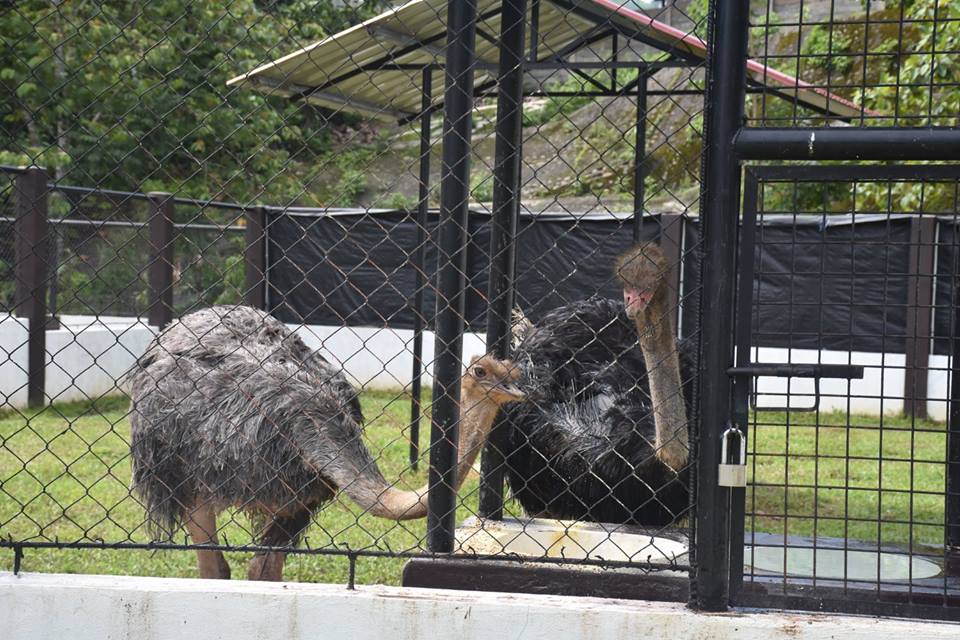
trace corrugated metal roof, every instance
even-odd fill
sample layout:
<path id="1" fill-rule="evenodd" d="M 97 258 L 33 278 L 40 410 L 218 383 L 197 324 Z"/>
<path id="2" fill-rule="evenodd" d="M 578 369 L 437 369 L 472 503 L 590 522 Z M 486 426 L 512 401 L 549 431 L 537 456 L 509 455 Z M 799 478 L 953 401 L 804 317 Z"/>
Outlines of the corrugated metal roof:
<path id="1" fill-rule="evenodd" d="M 447 0 L 414 0 L 230 80 L 227 85 L 250 88 L 268 94 L 301 98 L 322 106 L 382 119 L 400 119 L 413 116 L 421 110 L 422 72 L 415 67 L 443 63 L 446 29 Z M 566 46 L 606 25 L 617 25 L 619 31 L 645 43 L 698 63 L 706 58 L 706 44 L 696 36 L 656 20 L 615 0 L 546 0 L 540 4 L 538 39 L 539 58 L 548 58 L 562 51 Z M 862 108 L 849 101 L 751 59 L 747 69 L 753 81 L 802 104 L 842 117 L 859 117 Z M 494 79 L 498 53 L 495 39 L 500 31 L 500 0 L 478 0 L 477 84 Z M 433 71 L 433 102 L 442 100 L 443 70 Z"/>

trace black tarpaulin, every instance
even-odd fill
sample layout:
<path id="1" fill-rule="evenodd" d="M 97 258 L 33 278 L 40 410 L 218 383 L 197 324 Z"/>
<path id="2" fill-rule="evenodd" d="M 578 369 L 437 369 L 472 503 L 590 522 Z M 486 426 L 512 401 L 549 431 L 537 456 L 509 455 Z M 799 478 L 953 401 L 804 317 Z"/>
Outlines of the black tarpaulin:
<path id="1" fill-rule="evenodd" d="M 756 230 L 753 314 L 753 342 L 754 346 L 898 353 L 905 351 L 910 222 L 907 215 L 848 216 L 767 216 Z M 272 214 L 268 226 L 269 308 L 279 319 L 294 323 L 411 329 L 414 323 L 415 275 L 412 259 L 417 247 L 416 215 L 405 211 L 344 211 Z M 517 239 L 516 303 L 532 321 L 560 304 L 597 294 L 617 298 L 622 294 L 611 273 L 615 256 L 632 243 L 632 217 L 609 214 L 540 214 L 521 217 Z M 472 331 L 484 330 L 489 256 L 489 215 L 472 211 L 470 218 L 465 316 Z M 941 221 L 938 237 L 934 353 L 947 353 L 951 321 L 956 247 L 955 226 Z M 699 229 L 696 221 L 687 219 L 684 230 L 684 261 L 681 297 L 683 308 L 682 333 L 690 336 L 699 318 Z M 428 328 L 435 312 L 436 238 L 437 212 L 430 212 L 427 222 L 425 312 Z M 659 215 L 644 219 L 643 239 L 655 239 L 659 231 Z"/>

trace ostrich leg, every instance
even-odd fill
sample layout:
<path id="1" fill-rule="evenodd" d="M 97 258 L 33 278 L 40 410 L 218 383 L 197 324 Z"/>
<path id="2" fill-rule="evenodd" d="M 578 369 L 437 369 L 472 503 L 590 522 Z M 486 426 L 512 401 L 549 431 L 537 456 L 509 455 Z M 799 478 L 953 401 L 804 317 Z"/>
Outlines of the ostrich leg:
<path id="1" fill-rule="evenodd" d="M 311 509 L 302 508 L 295 511 L 281 515 L 275 515 L 266 526 L 260 539 L 260 545 L 276 547 L 291 547 L 297 544 L 302 533 L 309 526 L 311 517 Z M 249 564 L 248 571 L 248 579 L 252 580 L 275 581 L 281 581 L 283 577 L 283 568 L 287 554 L 283 552 L 262 552 L 254 555 Z"/>
<path id="2" fill-rule="evenodd" d="M 184 522 L 194 544 L 198 545 L 209 544 L 218 544 L 216 518 L 215 510 L 206 505 L 197 505 L 184 513 Z M 200 578 L 230 579 L 230 569 L 221 551 L 217 550 L 196 550 Z"/>

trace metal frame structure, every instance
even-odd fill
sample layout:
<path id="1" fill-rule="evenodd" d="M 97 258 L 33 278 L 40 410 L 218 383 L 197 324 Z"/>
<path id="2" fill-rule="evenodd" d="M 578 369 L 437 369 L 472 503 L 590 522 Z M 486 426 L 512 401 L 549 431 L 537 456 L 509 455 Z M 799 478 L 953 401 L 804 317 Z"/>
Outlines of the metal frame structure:
<path id="1" fill-rule="evenodd" d="M 474 103 L 477 98 L 497 99 L 486 333 L 486 350 L 499 357 L 510 357 L 511 319 L 516 285 L 517 237 L 521 208 L 523 99 L 527 97 L 629 97 L 637 103 L 631 172 L 634 178 L 632 239 L 641 239 L 645 199 L 648 98 L 660 95 L 704 95 L 705 123 L 701 171 L 702 281 L 697 290 L 700 307 L 711 315 L 698 329 L 699 373 L 692 457 L 689 561 L 660 563 L 542 557 L 537 564 L 613 567 L 638 570 L 616 584 L 620 594 L 640 572 L 690 571 L 689 589 L 678 588 L 676 577 L 657 575 L 648 583 L 705 611 L 725 611 L 731 606 L 782 607 L 955 618 L 960 604 L 945 593 L 878 593 L 871 601 L 856 589 L 788 583 L 780 594 L 744 580 L 745 489 L 722 484 L 718 470 L 730 430 L 746 431 L 754 382 L 760 376 L 853 379 L 863 375 L 862 366 L 752 363 L 750 349 L 755 207 L 759 183 L 782 175 L 799 180 L 960 177 L 957 167 L 869 167 L 751 166 L 753 161 L 960 161 L 960 130 L 953 128 L 812 127 L 766 128 L 746 126 L 745 100 L 752 93 L 771 94 L 840 120 L 864 111 L 851 102 L 749 59 L 749 1 L 711 2 L 708 44 L 609 0 L 449 0 L 443 30 L 435 33 L 436 21 L 423 34 L 407 33 L 377 18 L 345 32 L 345 37 L 386 43 L 378 53 L 347 68 L 317 68 L 312 52 L 335 41 L 338 35 L 229 81 L 267 93 L 419 126 L 417 245 L 407 264 L 415 270 L 416 294 L 408 304 L 414 315 L 409 461 L 415 466 L 420 457 L 424 331 L 435 328 L 435 366 L 429 457 L 426 549 L 395 551 L 206 544 L 206 549 L 339 555 L 348 558 L 351 589 L 359 556 L 443 560 L 434 567 L 447 578 L 465 565 L 446 555 L 455 550 L 457 462 L 467 287 L 468 228 Z M 101 223 L 146 228 L 150 231 L 149 322 L 162 327 L 172 320 L 174 205 L 179 202 L 234 209 L 246 219 L 246 303 L 271 309 L 268 249 L 273 208 L 179 199 L 164 193 L 138 194 L 100 190 L 77 191 L 147 200 L 149 223 Z M 42 404 L 48 267 L 34 249 L 48 239 L 47 176 L 41 169 L 19 170 L 15 185 L 18 233 L 27 243 L 18 245 L 18 312 L 30 319 L 30 403 Z M 960 309 L 954 308 L 946 490 L 946 545 L 960 547 Z M 443 112 L 436 316 L 425 309 L 432 121 Z M 482 458 L 478 516 L 494 521 L 504 513 L 504 462 L 502 434 L 492 434 Z M 419 82 L 419 94 L 408 86 L 400 107 L 349 93 L 350 83 L 376 73 L 402 75 Z M 13 547 L 16 572 L 27 548 L 197 549 L 197 544 L 112 542 L 0 541 L 0 546 Z M 594 25 L 546 55 L 541 18 L 553 7 Z M 705 88 L 650 90 L 647 85 L 652 73 L 667 68 L 698 69 L 705 66 Z M 524 89 L 532 72 L 562 70 L 585 82 L 581 90 Z M 682 224 L 671 229 L 662 215 L 660 236 L 671 263 L 682 262 Z M 622 60 L 621 45 L 630 40 L 659 50 L 662 60 Z M 607 38 L 613 43 L 609 61 L 577 61 L 575 55 Z M 573 569 L 537 568 L 562 582 L 575 580 Z M 912 379 L 910 402 L 923 399 L 922 384 Z M 638 71 L 635 80 L 620 82 L 617 70 Z M 913 258 L 930 266 L 935 256 L 917 250 Z M 443 97 L 435 96 L 436 74 L 444 74 Z M 498 19 L 501 33 L 491 34 L 483 22 Z M 917 292 L 908 304 L 923 306 L 931 304 Z M 297 75 L 304 67 L 316 76 L 312 83 Z M 917 225 L 917 246 L 931 232 Z M 609 71 L 609 84 L 588 72 Z M 498 560 L 504 556 L 475 554 L 470 559 Z M 909 357 L 916 361 L 924 357 L 921 349 Z M 413 9 L 432 4 L 414 0 Z M 914 280 L 932 275 L 916 272 Z"/>
<path id="2" fill-rule="evenodd" d="M 739 212 L 741 163 L 757 160 L 799 161 L 808 160 L 960 160 L 960 132 L 951 128 L 896 129 L 870 128 L 817 128 L 769 129 L 743 126 L 743 110 L 746 94 L 744 70 L 747 60 L 749 2 L 741 0 L 730 2 L 711 3 L 711 55 L 708 71 L 706 133 L 707 140 L 703 174 L 705 295 L 710 297 L 710 309 L 735 309 L 737 276 L 746 281 L 749 260 L 742 259 L 738 270 L 736 251 Z M 825 609 L 863 613 L 891 613 L 952 618 L 958 613 L 943 603 L 927 606 L 916 601 L 901 605 L 887 596 L 870 605 L 844 589 L 839 599 L 811 595 L 809 588 L 800 588 L 794 596 L 750 593 L 739 588 L 740 580 L 733 581 L 738 556 L 729 551 L 742 538 L 742 490 L 718 487 L 715 470 L 721 433 L 743 413 L 742 391 L 736 406 L 730 402 L 730 386 L 726 373 L 733 361 L 733 328 L 729 314 L 720 314 L 704 328 L 702 412 L 699 439 L 699 464 L 696 549 L 698 562 L 697 592 L 701 609 L 722 611 L 730 605 Z M 749 177 L 745 187 L 747 201 L 756 199 L 755 177 Z M 847 168 L 850 178 L 877 173 L 876 169 Z M 838 179 L 837 167 L 829 167 L 820 175 Z M 741 503 L 730 520 L 731 509 L 719 505 L 730 505 L 732 500 Z M 780 171 L 794 175 L 808 169 L 789 167 Z M 730 373 L 742 381 L 753 376 L 734 370 Z M 955 394 L 950 413 L 954 426 L 957 414 Z M 735 585 L 732 595 L 727 591 L 731 582 Z M 907 175 L 923 173 L 911 168 Z M 750 228 L 749 220 L 744 220 L 744 229 Z M 957 447 L 952 437 L 951 451 Z"/>
<path id="3" fill-rule="evenodd" d="M 779 365 L 779 371 L 772 371 L 777 365 L 751 365 L 754 300 L 754 255 L 756 228 L 761 205 L 760 186 L 781 181 L 792 183 L 935 181 L 960 184 L 960 165 L 821 166 L 813 165 L 744 165 L 744 192 L 737 260 L 739 285 L 736 294 L 736 366 L 729 370 L 734 379 L 732 423 L 738 425 L 747 436 L 750 420 L 748 400 L 755 393 L 754 380 L 759 375 L 788 375 L 792 377 L 858 378 L 863 376 L 863 367 L 844 365 Z M 810 609 L 871 615 L 896 615 L 952 619 L 960 606 L 960 591 L 949 577 L 920 581 L 909 586 L 878 582 L 782 576 L 755 576 L 747 583 L 744 574 L 744 546 L 760 536 L 746 531 L 744 490 L 735 490 L 729 525 L 731 541 L 744 540 L 744 545 L 733 544 L 729 562 L 730 604 L 736 606 Z M 951 392 L 948 413 L 948 452 L 945 490 L 945 562 L 949 562 L 960 546 L 960 463 L 956 450 L 960 441 L 960 396 Z M 958 341 L 954 339 L 949 378 L 955 382 L 960 376 Z M 933 247 L 932 232 L 924 244 L 912 233 L 910 254 Z M 840 543 L 845 553 L 875 549 L 844 538 Z M 808 542 L 786 540 L 771 545 L 786 550 Z M 907 307 L 929 310 L 930 300 L 921 306 L 915 299 Z M 954 306 L 952 326 L 956 326 L 960 308 Z M 812 553 L 827 548 L 815 540 Z M 907 289 L 914 296 L 923 289 L 913 286 Z M 934 222 L 929 218 L 916 217 L 913 222 Z M 881 593 L 872 595 L 878 585 Z M 919 396 L 926 402 L 927 394 Z"/>

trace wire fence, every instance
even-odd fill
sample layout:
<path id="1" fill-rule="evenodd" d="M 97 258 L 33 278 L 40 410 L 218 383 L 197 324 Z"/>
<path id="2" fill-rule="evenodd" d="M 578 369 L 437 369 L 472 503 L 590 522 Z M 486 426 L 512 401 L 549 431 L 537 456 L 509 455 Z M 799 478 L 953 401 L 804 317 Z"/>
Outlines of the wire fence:
<path id="1" fill-rule="evenodd" d="M 564 593 L 687 600 L 704 609 L 740 605 L 879 611 L 887 602 L 902 615 L 955 617 L 960 591 L 954 560 L 960 514 L 956 310 L 956 166 L 870 165 L 920 147 L 912 161 L 951 157 L 949 127 L 960 117 L 955 69 L 960 23 L 955 8 L 930 0 L 895 3 L 780 2 L 724 15 L 723 3 L 552 0 L 275 3 L 233 0 L 124 6 L 21 3 L 0 9 L 5 125 L 0 191 L 0 394 L 0 546 L 11 548 L 12 569 L 375 583 L 509 590 L 539 571 L 563 572 Z M 842 136 L 874 130 L 872 143 L 859 147 Z"/>

